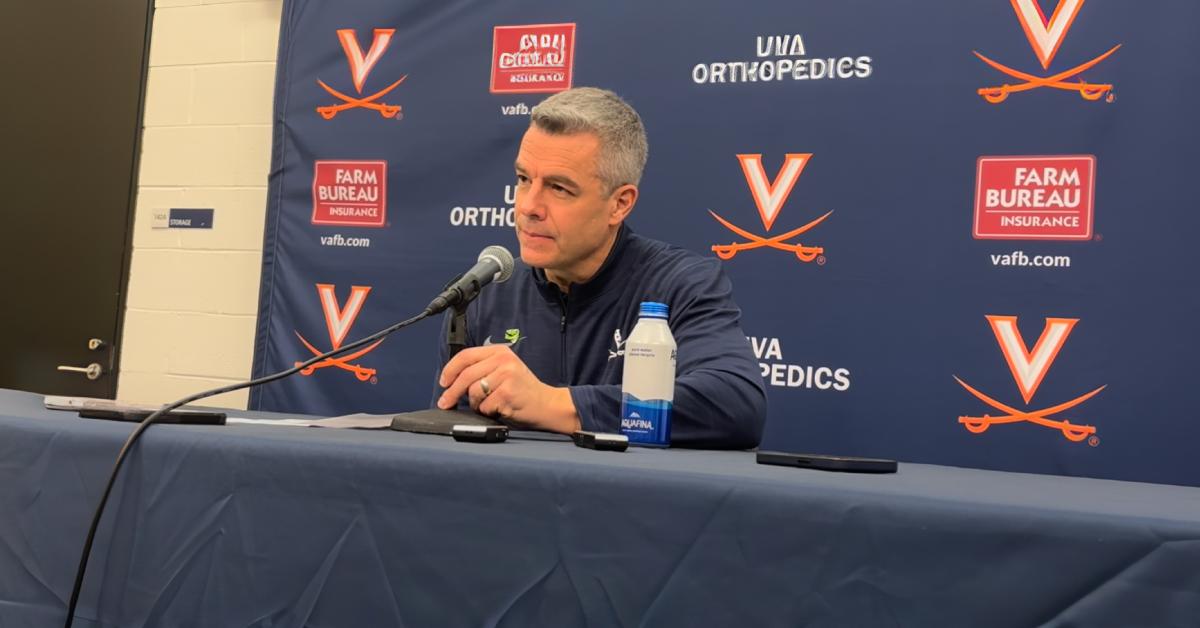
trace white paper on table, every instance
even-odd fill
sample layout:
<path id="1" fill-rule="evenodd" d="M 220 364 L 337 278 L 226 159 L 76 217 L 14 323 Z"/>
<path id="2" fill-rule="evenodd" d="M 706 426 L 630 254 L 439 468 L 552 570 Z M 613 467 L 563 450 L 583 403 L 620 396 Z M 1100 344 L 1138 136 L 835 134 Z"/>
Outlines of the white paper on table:
<path id="1" fill-rule="evenodd" d="M 363 414 L 362 413 L 321 419 L 281 419 L 277 420 L 263 419 L 229 418 L 225 421 L 229 424 L 244 424 L 278 426 L 307 427 L 316 427 L 340 429 L 385 429 L 391 426 L 393 415 Z"/>
<path id="2" fill-rule="evenodd" d="M 230 417 L 226 419 L 226 424 L 238 424 L 257 425 L 280 426 L 305 427 L 311 427 L 315 421 L 310 419 L 280 419 L 276 420 L 268 419 L 261 419 L 239 418 Z"/>

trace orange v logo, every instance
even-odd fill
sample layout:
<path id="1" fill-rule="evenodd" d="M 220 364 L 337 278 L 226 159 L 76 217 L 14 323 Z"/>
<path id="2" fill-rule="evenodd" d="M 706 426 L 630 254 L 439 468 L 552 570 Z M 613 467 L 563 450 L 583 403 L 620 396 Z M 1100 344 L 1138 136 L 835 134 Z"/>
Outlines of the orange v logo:
<path id="1" fill-rule="evenodd" d="M 1044 69 L 1048 69 L 1059 48 L 1083 4 L 1084 0 L 1059 0 L 1056 8 L 1050 19 L 1046 19 L 1037 0 L 1010 0 L 1033 49 Z"/>
<path id="2" fill-rule="evenodd" d="M 1030 402 L 1079 319 L 1067 318 L 1046 318 L 1044 328 L 1031 352 L 1018 330 L 1016 316 L 985 315 L 1026 404 Z M 1099 443 L 1095 425 L 1073 423 L 1071 419 L 1059 419 L 1054 417 L 1076 407 L 1099 394 L 1107 385 L 1103 385 L 1065 402 L 1034 410 L 1022 410 L 1002 402 L 977 389 L 956 375 L 954 379 L 969 393 L 1001 414 L 963 415 L 957 420 L 971 433 L 982 434 L 994 425 L 1027 422 L 1060 431 L 1065 438 L 1074 442 L 1086 441 L 1093 447 Z"/>
<path id="3" fill-rule="evenodd" d="M 352 286 L 350 295 L 344 307 L 339 304 L 335 292 L 335 286 L 331 284 L 316 284 L 317 289 L 333 349 L 339 349 L 362 309 L 366 298 L 372 288 L 361 286 Z M 352 372 L 359 381 L 377 383 L 377 370 L 353 362 L 377 348 L 384 340 L 381 338 L 360 349 L 338 357 L 327 358 L 306 366 L 304 362 L 299 361 L 295 362 L 295 367 L 302 367 L 300 373 L 304 376 L 309 376 L 319 369 L 333 367 Z M 298 331 L 293 331 L 301 343 L 315 356 L 320 356 L 324 353 L 301 335 Z"/>
<path id="4" fill-rule="evenodd" d="M 976 56 L 987 65 L 1011 78 L 1018 79 L 1023 82 L 1009 82 L 996 86 L 979 88 L 976 92 L 989 103 L 997 104 L 1007 99 L 1010 94 L 1028 91 L 1044 87 L 1078 93 L 1083 100 L 1094 101 L 1105 98 L 1106 102 L 1114 102 L 1113 85 L 1109 83 L 1093 83 L 1083 80 L 1082 74 L 1108 58 L 1120 48 L 1122 44 L 1117 44 L 1104 53 L 1075 67 L 1047 76 L 1039 77 L 1005 65 L 986 56 L 978 51 L 973 51 Z M 1010 0 L 1033 50 L 1044 70 L 1048 70 L 1066 35 L 1083 5 L 1084 0 L 1058 0 L 1054 13 L 1047 19 L 1041 9 L 1040 0 Z"/>
<path id="5" fill-rule="evenodd" d="M 366 298 L 372 288 L 361 286 L 352 286 L 350 296 L 344 308 L 339 305 L 335 292 L 335 287 L 331 284 L 316 284 L 317 289 L 320 299 L 333 349 L 340 348 L 343 341 L 353 325 L 362 308 Z"/>
<path id="6" fill-rule="evenodd" d="M 353 29 L 338 29 L 337 35 L 348 61 L 353 83 L 360 97 L 354 97 L 331 87 L 319 78 L 316 82 L 327 92 L 341 102 L 337 104 L 320 106 L 315 109 L 324 119 L 331 120 L 339 113 L 346 110 L 360 107 L 376 111 L 384 118 L 402 119 L 401 106 L 383 103 L 381 99 L 402 83 L 407 75 L 402 76 L 391 84 L 370 95 L 362 96 L 363 86 L 369 74 L 383 55 L 390 44 L 395 29 L 382 29 L 376 28 L 369 52 L 364 54 Z"/>
<path id="7" fill-rule="evenodd" d="M 1024 400 L 1028 405 L 1067 339 L 1078 319 L 1054 318 L 1046 318 L 1045 326 L 1032 352 L 1028 348 L 1017 327 L 1017 317 L 986 315 Z"/>
<path id="8" fill-rule="evenodd" d="M 785 155 L 785 160 L 773 182 L 768 182 L 762 163 L 762 154 L 741 154 L 737 155 L 750 190 L 765 228 L 769 231 L 808 161 L 811 157 L 812 153 L 798 154 L 790 153 Z"/>
<path id="9" fill-rule="evenodd" d="M 812 155 L 811 153 L 787 153 L 773 181 L 769 181 L 762 164 L 762 154 L 738 154 L 737 157 L 765 228 L 769 232 L 798 179 Z M 825 265 L 824 247 L 786 242 L 807 232 L 822 222 L 832 214 L 832 210 L 800 227 L 775 236 L 757 235 L 730 222 L 710 209 L 709 214 L 730 231 L 747 240 L 728 244 L 714 244 L 711 248 L 721 260 L 730 260 L 739 252 L 766 247 L 787 251 L 793 254 L 803 263 L 816 261 L 819 265 Z"/>
<path id="10" fill-rule="evenodd" d="M 337 35 L 348 60 L 353 81 L 357 91 L 360 95 L 366 78 L 389 46 L 395 29 L 375 29 L 371 46 L 369 50 L 365 56 L 358 42 L 355 30 L 351 29 L 338 29 Z"/>

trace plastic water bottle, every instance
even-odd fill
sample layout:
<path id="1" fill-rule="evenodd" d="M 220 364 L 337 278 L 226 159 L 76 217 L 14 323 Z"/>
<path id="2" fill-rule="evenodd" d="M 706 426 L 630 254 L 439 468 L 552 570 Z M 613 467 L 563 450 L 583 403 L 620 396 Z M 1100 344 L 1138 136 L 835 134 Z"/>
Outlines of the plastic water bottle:
<path id="1" fill-rule="evenodd" d="M 669 447 L 677 346 L 668 325 L 668 306 L 662 303 L 642 302 L 640 306 L 639 319 L 625 344 L 622 385 L 621 432 L 626 435 L 631 443 L 649 446 Z"/>

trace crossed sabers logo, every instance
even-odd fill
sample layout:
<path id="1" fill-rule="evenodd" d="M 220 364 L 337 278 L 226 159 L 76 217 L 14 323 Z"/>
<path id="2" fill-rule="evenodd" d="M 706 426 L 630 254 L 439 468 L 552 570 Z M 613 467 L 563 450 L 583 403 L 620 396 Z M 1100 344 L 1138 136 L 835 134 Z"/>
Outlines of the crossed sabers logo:
<path id="1" fill-rule="evenodd" d="M 1087 83 L 1080 75 L 1112 55 L 1122 44 L 1117 44 L 1100 56 L 1070 69 L 1045 77 L 1040 77 L 1017 70 L 996 62 L 977 51 L 973 51 L 978 58 L 991 67 L 1014 78 L 1025 81 L 1014 85 L 1006 84 L 995 87 L 987 87 L 976 90 L 986 101 L 994 104 L 1002 102 L 1012 93 L 1027 91 L 1042 87 L 1078 92 L 1084 100 L 1095 101 L 1107 94 L 1107 102 L 1113 102 L 1112 84 Z M 1049 67 L 1085 0 L 1060 0 L 1052 16 L 1047 20 L 1037 0 L 1011 0 L 1012 5 L 1031 45 L 1044 70 L 1049 71 Z M 1080 77 L 1074 81 L 1069 80 L 1075 77 Z"/>
<path id="2" fill-rule="evenodd" d="M 738 154 L 738 159 L 765 228 L 769 232 L 800 175 L 812 156 L 810 152 L 800 154 L 790 153 L 785 155 L 785 160 L 773 182 L 768 182 L 762 163 L 762 154 Z M 792 252 L 800 261 L 807 263 L 815 261 L 820 265 L 825 264 L 824 247 L 808 246 L 798 243 L 790 244 L 785 241 L 803 234 L 822 222 L 831 214 L 831 210 L 818 218 L 798 228 L 776 236 L 758 236 L 731 223 L 710 209 L 709 212 L 720 224 L 748 241 L 714 245 L 710 248 L 722 260 L 732 259 L 738 252 L 766 247 Z"/>
<path id="3" fill-rule="evenodd" d="M 316 284 L 333 350 L 338 349 L 349 332 L 361 310 L 371 287 L 352 286 L 350 296 L 344 308 L 340 306 L 335 295 L 335 286 L 331 284 Z M 324 359 L 300 371 L 303 376 L 312 375 L 316 370 L 329 367 L 335 367 L 352 372 L 358 380 L 377 383 L 376 369 L 364 367 L 351 362 L 372 351 L 382 343 L 383 338 L 346 355 Z M 295 331 L 296 337 L 316 356 L 324 353 L 303 337 L 299 332 Z M 296 362 L 294 366 L 299 366 L 303 362 Z"/>
<path id="4" fill-rule="evenodd" d="M 398 86 L 406 79 L 407 75 L 401 76 L 398 80 L 376 93 L 362 97 L 364 81 L 389 46 L 395 29 L 374 29 L 374 37 L 369 51 L 364 55 L 354 29 L 341 29 L 336 32 L 349 63 L 351 74 L 355 88 L 360 97 L 356 98 L 338 91 L 319 79 L 318 84 L 330 94 L 343 102 L 339 104 L 317 107 L 316 111 L 326 120 L 330 120 L 342 111 L 360 107 L 377 111 L 384 118 L 400 118 L 402 106 L 398 105 L 388 105 L 378 101 Z"/>
<path id="5" fill-rule="evenodd" d="M 1036 392 L 1078 319 L 1058 318 L 1046 318 L 1045 326 L 1032 352 L 1027 347 L 1017 328 L 1017 316 L 988 316 L 987 319 L 997 339 L 1024 400 L 1027 405 Z M 1103 386 L 1069 401 L 1035 411 L 1021 411 L 984 394 L 955 375 L 955 380 L 975 397 L 1005 414 L 998 416 L 960 416 L 959 421 L 968 431 L 978 434 L 983 433 L 993 424 L 1029 422 L 1049 428 L 1060 430 L 1067 439 L 1077 442 L 1090 438 L 1088 443 L 1095 445 L 1099 443 L 1094 426 L 1074 423 L 1067 419 L 1057 420 L 1050 417 L 1076 407 L 1101 392 L 1107 386 Z"/>

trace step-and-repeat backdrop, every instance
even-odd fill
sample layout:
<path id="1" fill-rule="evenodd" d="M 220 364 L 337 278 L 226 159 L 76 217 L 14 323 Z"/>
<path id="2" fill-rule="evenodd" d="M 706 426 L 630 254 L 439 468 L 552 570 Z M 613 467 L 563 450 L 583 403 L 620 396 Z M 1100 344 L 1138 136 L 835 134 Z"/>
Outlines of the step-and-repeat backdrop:
<path id="1" fill-rule="evenodd" d="M 638 232 L 720 258 L 735 285 L 746 334 L 768 385 L 770 410 L 764 447 L 1010 470 L 1200 484 L 1194 449 L 1200 437 L 1192 390 L 1200 308 L 1192 243 L 1200 226 L 1195 191 L 1199 174 L 1200 2 L 1088 0 L 661 2 L 286 0 L 283 13 L 276 88 L 274 145 L 254 374 L 272 373 L 415 314 L 487 244 L 503 244 L 515 252 L 512 164 L 532 106 L 554 91 L 585 84 L 613 89 L 639 109 L 648 130 L 651 155 L 631 224 Z M 254 392 L 252 408 L 325 414 L 404 411 L 429 405 L 440 321 L 427 321 L 367 348 Z"/>

